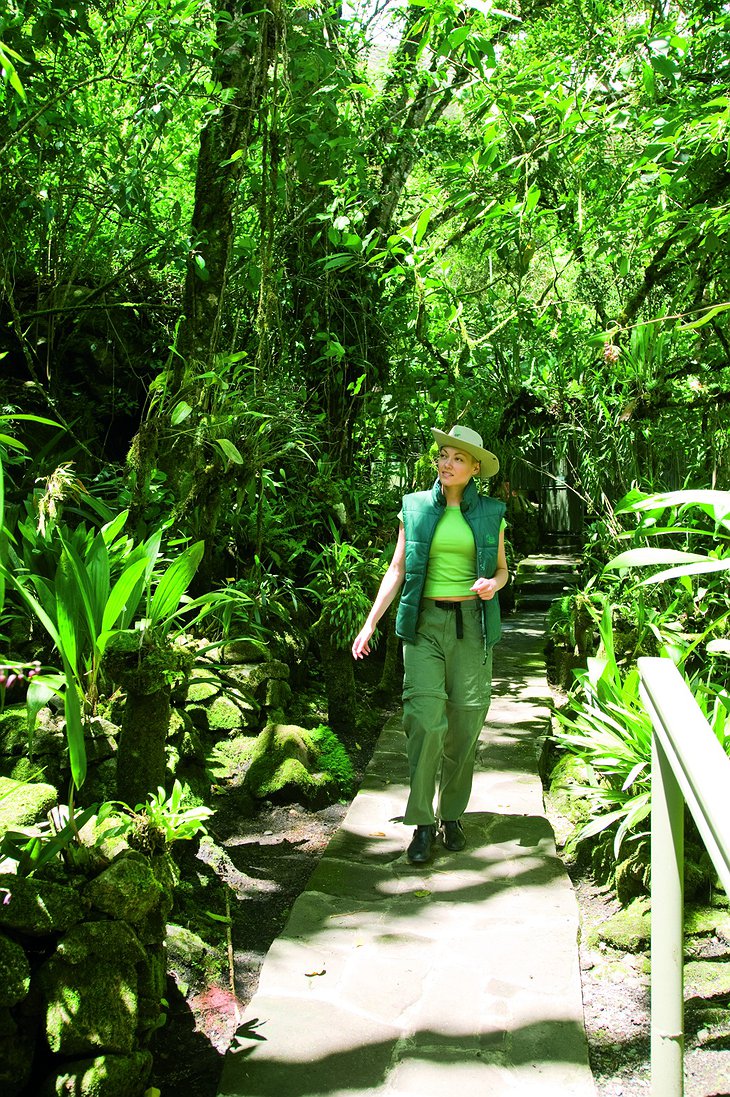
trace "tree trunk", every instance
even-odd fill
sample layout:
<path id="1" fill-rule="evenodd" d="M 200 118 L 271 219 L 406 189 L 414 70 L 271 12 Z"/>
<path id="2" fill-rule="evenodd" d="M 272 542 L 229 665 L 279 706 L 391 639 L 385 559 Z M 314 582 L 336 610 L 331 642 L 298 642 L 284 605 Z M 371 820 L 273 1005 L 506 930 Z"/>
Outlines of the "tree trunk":
<path id="1" fill-rule="evenodd" d="M 174 496 L 173 521 L 177 528 L 195 538 L 205 536 L 211 545 L 222 506 L 225 469 L 207 429 L 211 411 L 215 413 L 216 389 L 204 376 L 214 369 L 220 346 L 224 301 L 236 224 L 235 207 L 250 148 L 256 138 L 271 63 L 278 45 L 280 21 L 278 0 L 214 0 L 218 50 L 213 65 L 212 80 L 220 85 L 222 105 L 212 113 L 201 133 L 191 231 L 191 242 L 184 289 L 184 309 L 174 354 L 170 360 L 166 399 L 153 413 L 160 423 L 143 425 L 133 443 L 129 461 L 133 476 L 133 508 L 143 509 L 152 468 L 163 468 Z M 191 408 L 184 430 L 170 434 L 170 412 L 183 399 Z"/>
<path id="2" fill-rule="evenodd" d="M 325 637 L 320 636 L 320 649 L 328 708 L 328 724 L 335 733 L 346 740 L 351 739 L 355 732 L 356 694 L 352 655 L 350 651 L 336 648 Z"/>
<path id="3" fill-rule="evenodd" d="M 400 641 L 395 631 L 396 607 L 394 604 L 388 614 L 387 623 L 385 656 L 377 692 L 386 697 L 392 696 L 397 690 L 399 673 L 402 669 L 400 657 Z"/>
<path id="4" fill-rule="evenodd" d="M 117 754 L 117 797 L 132 808 L 145 803 L 149 793 L 165 786 L 166 768 L 165 746 L 170 718 L 171 707 L 170 703 L 171 687 L 165 685 L 156 692 L 148 694 L 138 693 L 128 690 L 124 710 L 121 734 Z"/>

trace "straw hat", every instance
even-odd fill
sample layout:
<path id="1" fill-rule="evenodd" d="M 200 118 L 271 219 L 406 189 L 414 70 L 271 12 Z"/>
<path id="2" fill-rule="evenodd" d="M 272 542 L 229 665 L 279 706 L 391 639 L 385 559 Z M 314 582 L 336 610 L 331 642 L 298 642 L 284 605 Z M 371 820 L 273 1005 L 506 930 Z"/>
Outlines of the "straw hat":
<path id="1" fill-rule="evenodd" d="M 483 439 L 476 431 L 458 424 L 447 434 L 435 428 L 430 428 L 439 446 L 448 446 L 467 453 L 480 463 L 480 470 L 476 475 L 484 479 L 494 476 L 499 468 L 499 461 L 494 454 L 483 448 Z"/>

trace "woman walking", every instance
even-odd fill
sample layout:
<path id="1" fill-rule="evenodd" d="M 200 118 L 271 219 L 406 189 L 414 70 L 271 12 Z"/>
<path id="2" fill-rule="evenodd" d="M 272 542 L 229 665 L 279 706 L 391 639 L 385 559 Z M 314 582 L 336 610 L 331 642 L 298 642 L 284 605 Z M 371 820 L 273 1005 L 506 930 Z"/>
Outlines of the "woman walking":
<path id="1" fill-rule="evenodd" d="M 461 821 L 471 792 L 476 747 L 491 698 L 492 650 L 500 635 L 500 614 L 497 593 L 508 581 L 503 528 L 504 503 L 479 494 L 473 479 L 493 477 L 499 466 L 497 458 L 483 447 L 481 435 L 459 424 L 447 433 L 431 428 L 439 447 L 437 478 L 431 490 L 409 494 L 403 497 L 397 545 L 365 624 L 351 646 L 355 660 L 370 653 L 370 641 L 378 622 L 403 586 L 396 622 L 396 633 L 404 642 L 403 724 L 406 737 L 411 787 L 403 822 L 416 827 L 406 855 L 413 864 L 429 862 L 438 822 L 446 849 L 459 852 L 467 844 Z"/>

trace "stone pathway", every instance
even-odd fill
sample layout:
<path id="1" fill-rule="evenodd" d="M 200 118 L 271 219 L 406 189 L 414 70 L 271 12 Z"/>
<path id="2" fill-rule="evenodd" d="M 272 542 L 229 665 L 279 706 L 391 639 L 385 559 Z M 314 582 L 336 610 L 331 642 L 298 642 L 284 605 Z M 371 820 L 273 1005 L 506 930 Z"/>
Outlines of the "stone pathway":
<path id="1" fill-rule="evenodd" d="M 224 1097 L 461 1097 L 596 1097 L 587 1057 L 577 950 L 578 910 L 569 880 L 555 850 L 553 833 L 544 815 L 537 764 L 548 721 L 548 689 L 543 673 L 541 620 L 526 615 L 509 620 L 495 660 L 494 700 L 480 743 L 474 793 L 464 822 L 469 844 L 463 854 L 448 853 L 440 844 L 429 866 L 410 866 L 403 852 L 412 832 L 399 822 L 406 799 L 407 773 L 399 719 L 386 724 L 359 793 L 264 962 L 259 983 L 225 1063 L 219 1093 Z"/>

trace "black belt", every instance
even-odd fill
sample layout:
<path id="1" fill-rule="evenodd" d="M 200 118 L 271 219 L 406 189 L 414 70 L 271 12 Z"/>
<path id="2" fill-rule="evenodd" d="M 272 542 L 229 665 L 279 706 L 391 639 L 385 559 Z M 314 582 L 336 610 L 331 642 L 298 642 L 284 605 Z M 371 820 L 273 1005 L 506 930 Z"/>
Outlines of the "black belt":
<path id="1" fill-rule="evenodd" d="M 433 605 L 443 610 L 455 610 L 456 614 L 456 635 L 457 639 L 462 639 L 464 635 L 463 626 L 462 605 L 462 601 L 452 601 L 434 600 Z M 474 601 L 470 599 L 469 601 Z"/>

